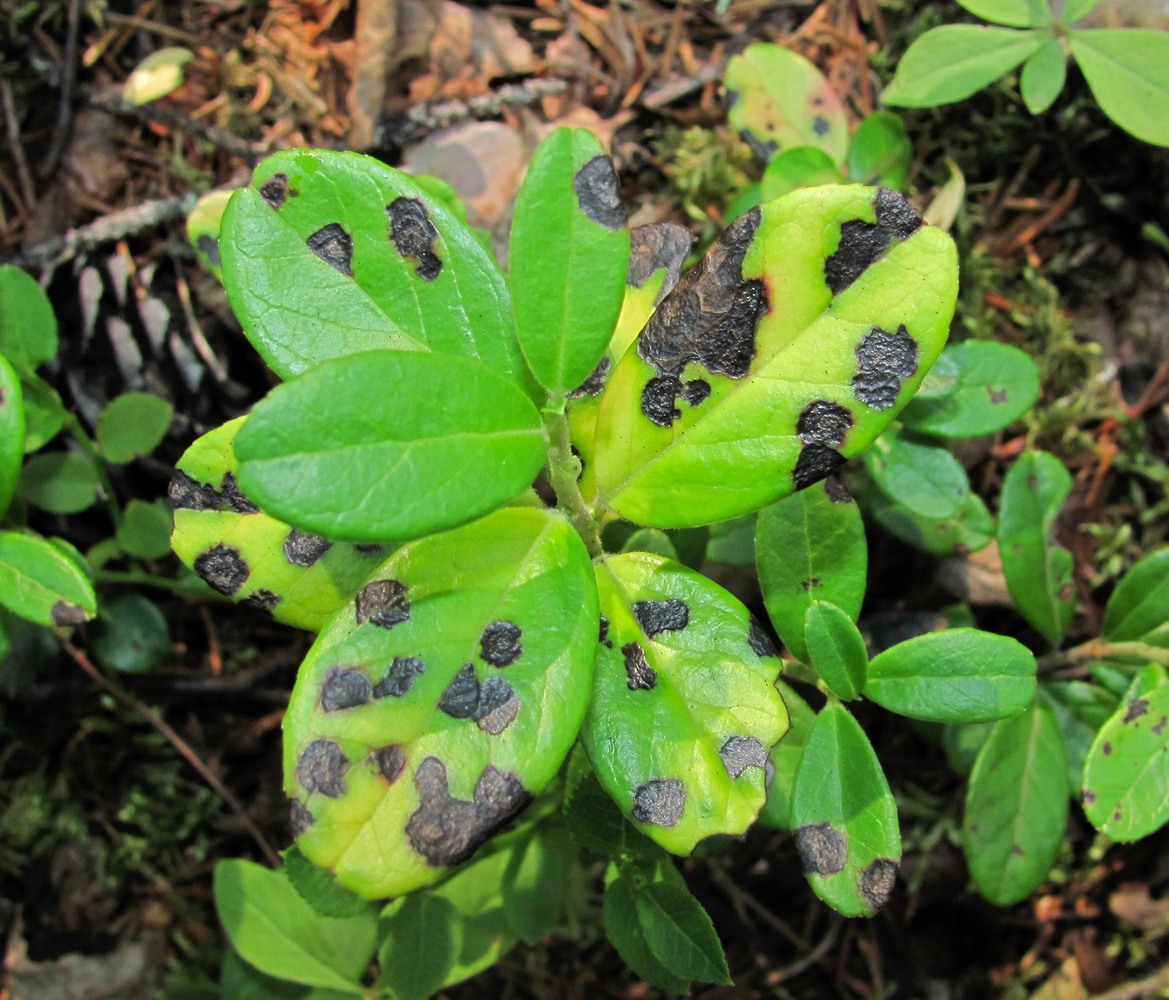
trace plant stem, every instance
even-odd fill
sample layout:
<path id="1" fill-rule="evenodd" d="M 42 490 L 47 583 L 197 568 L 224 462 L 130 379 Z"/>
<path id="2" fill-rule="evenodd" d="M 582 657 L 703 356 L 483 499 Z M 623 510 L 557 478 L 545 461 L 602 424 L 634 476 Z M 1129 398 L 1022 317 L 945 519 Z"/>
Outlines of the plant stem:
<path id="1" fill-rule="evenodd" d="M 111 480 L 106 460 L 93 440 L 86 432 L 76 414 L 68 411 L 66 422 L 71 434 L 95 465 L 99 481 L 105 494 L 108 510 L 116 532 L 121 523 L 122 510 Z"/>
<path id="2" fill-rule="evenodd" d="M 1042 658 L 1042 662 L 1065 662 L 1076 664 L 1091 660 L 1108 659 L 1122 657 L 1136 657 L 1165 666 L 1169 666 L 1169 649 L 1163 648 L 1139 641 L 1110 642 L 1101 638 L 1094 638 L 1068 650 Z"/>
<path id="3" fill-rule="evenodd" d="M 579 458 L 572 451 L 568 422 L 564 409 L 564 397 L 553 398 L 541 414 L 549 443 L 549 478 L 558 502 L 558 509 L 565 514 L 584 542 L 591 556 L 598 557 L 603 553 L 599 530 L 599 518 L 597 512 L 585 502 L 579 488 L 579 479 L 582 469 Z"/>

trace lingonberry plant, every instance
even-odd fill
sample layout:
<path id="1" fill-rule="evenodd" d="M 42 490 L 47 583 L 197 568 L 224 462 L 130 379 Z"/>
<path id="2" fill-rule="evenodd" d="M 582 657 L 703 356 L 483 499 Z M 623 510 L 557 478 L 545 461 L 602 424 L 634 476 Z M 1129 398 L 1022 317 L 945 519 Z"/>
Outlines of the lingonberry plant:
<path id="1" fill-rule="evenodd" d="M 670 861 L 743 833 L 756 818 L 792 830 L 814 891 L 846 915 L 872 915 L 892 892 L 901 852 L 895 802 L 873 748 L 845 703 L 861 696 L 911 718 L 965 725 L 1016 716 L 1036 698 L 1035 657 L 1015 640 L 966 628 L 917 637 L 870 658 L 857 628 L 867 556 L 857 508 L 833 474 L 876 439 L 913 395 L 945 342 L 957 290 L 954 245 L 887 187 L 831 186 L 798 191 L 744 213 L 691 271 L 679 276 L 691 241 L 676 225 L 627 229 L 613 166 L 591 133 L 558 129 L 538 149 L 517 201 L 509 251 L 510 281 L 436 188 L 360 155 L 300 150 L 273 155 L 229 202 L 218 237 L 201 238 L 249 338 L 284 382 L 246 416 L 203 436 L 181 460 L 171 486 L 177 553 L 220 593 L 319 635 L 300 670 L 285 720 L 285 782 L 295 843 L 279 873 L 234 860 L 218 867 L 216 901 L 231 941 L 224 984 L 274 978 L 353 995 L 423 996 L 485 968 L 518 939 L 538 941 L 565 906 L 572 922 L 580 910 L 563 888 L 580 874 L 577 845 L 609 860 L 604 893 L 605 931 L 633 969 L 669 991 L 685 992 L 692 981 L 728 982 L 727 966 L 710 921 Z M 791 676 L 820 688 L 818 713 L 784 681 L 770 634 L 737 599 L 700 573 L 707 526 L 759 510 L 758 563 L 768 614 L 793 656 Z"/>

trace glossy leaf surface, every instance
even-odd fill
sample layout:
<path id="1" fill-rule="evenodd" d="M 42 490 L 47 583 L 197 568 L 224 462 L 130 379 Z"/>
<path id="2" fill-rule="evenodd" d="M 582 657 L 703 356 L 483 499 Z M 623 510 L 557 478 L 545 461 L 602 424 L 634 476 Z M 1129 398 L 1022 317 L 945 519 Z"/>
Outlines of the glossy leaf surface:
<path id="1" fill-rule="evenodd" d="M 897 190 L 905 190 L 912 157 L 912 149 L 904 122 L 898 114 L 887 111 L 878 111 L 866 116 L 857 128 L 848 152 L 846 164 L 848 175 L 853 181 L 868 185 L 888 187 Z"/>
<path id="2" fill-rule="evenodd" d="M 559 128 L 550 134 L 536 151 L 517 197 L 509 244 L 509 262 L 516 333 L 529 366 L 542 385 L 554 394 L 566 393 L 585 382 L 603 356 L 621 308 L 630 253 L 630 239 L 616 171 L 596 136 L 584 129 Z"/>
<path id="3" fill-rule="evenodd" d="M 900 861 L 901 846 L 895 801 L 870 743 L 852 715 L 840 704 L 829 704 L 820 712 L 803 749 L 792 792 L 791 819 L 805 875 L 818 896 L 841 913 L 850 916 L 868 916 L 880 909 L 891 895 Z"/>
<path id="4" fill-rule="evenodd" d="M 598 618 L 590 563 L 582 542 L 559 514 L 530 508 L 507 508 L 468 526 L 410 543 L 393 554 L 321 634 L 301 668 L 285 722 L 285 782 L 300 847 L 311 860 L 334 871 L 341 883 L 368 897 L 395 895 L 434 882 L 512 819 L 553 778 L 577 734 L 589 693 Z"/>
<path id="5" fill-rule="evenodd" d="M 245 420 L 239 417 L 199 438 L 180 459 L 168 490 L 175 524 L 170 544 L 181 560 L 220 593 L 247 606 L 270 613 L 276 621 L 318 632 L 345 602 L 351 599 L 385 557 L 387 549 L 379 544 L 357 545 L 332 540 L 300 530 L 263 512 L 238 486 L 234 440 Z"/>
<path id="6" fill-rule="evenodd" d="M 825 477 L 872 442 L 910 397 L 944 343 L 956 292 L 954 248 L 946 234 L 925 226 L 901 197 L 886 189 L 845 186 L 802 190 L 742 215 L 664 301 L 612 374 L 597 423 L 597 484 L 604 501 L 629 521 L 655 527 L 681 527 L 729 519 L 758 508 Z"/>
<path id="7" fill-rule="evenodd" d="M 57 352 L 57 322 L 49 299 L 38 283 L 24 271 L 12 265 L 0 265 L 0 353 L 20 375 L 31 375 L 37 367 L 53 358 Z"/>
<path id="8" fill-rule="evenodd" d="M 864 456 L 865 469 L 888 499 L 924 517 L 937 520 L 953 517 L 967 504 L 971 489 L 965 469 L 949 449 L 898 431 L 883 436 Z"/>
<path id="9" fill-rule="evenodd" d="M 831 484 L 811 487 L 760 511 L 756 536 L 756 564 L 767 612 L 780 638 L 797 658 L 807 663 L 808 655 L 804 634 L 807 612 L 815 601 L 829 601 L 854 619 L 859 614 L 865 590 L 868 552 L 860 510 L 845 490 Z"/>
<path id="10" fill-rule="evenodd" d="M 22 391 L 18 374 L 5 358 L 0 354 L 0 520 L 7 510 L 20 476 L 23 461 L 26 423 Z"/>
<path id="11" fill-rule="evenodd" d="M 1058 643 L 1069 627 L 1074 608 L 1071 553 L 1054 542 L 1052 536 L 1056 520 L 1072 486 L 1071 475 L 1057 458 L 1044 452 L 1029 452 L 1021 456 L 1008 471 L 1002 487 L 998 527 L 998 539 L 1003 571 L 1011 598 L 1030 624 L 1052 644 Z"/>
<path id="12" fill-rule="evenodd" d="M 581 735 L 600 783 L 644 834 L 675 854 L 689 854 L 705 836 L 742 833 L 754 820 L 765 799 L 765 767 L 768 751 L 787 728 L 787 714 L 774 683 L 780 663 L 768 640 L 742 604 L 711 581 L 681 565 L 643 552 L 606 557 L 595 566 L 603 622 L 592 699 Z"/>
<path id="13" fill-rule="evenodd" d="M 223 217 L 219 243 L 228 298 L 248 337 L 274 371 L 286 379 L 331 358 L 379 348 L 429 349 L 474 358 L 519 382 L 529 378 L 512 329 L 509 293 L 499 267 L 466 227 L 406 175 L 359 153 L 292 149 L 271 156 L 257 167 L 250 186 L 235 192 Z"/>
<path id="14" fill-rule="evenodd" d="M 1164 685 L 1126 701 L 1100 729 L 1086 757 L 1083 780 L 1083 805 L 1088 819 L 1100 830 L 1114 840 L 1125 842 L 1139 839 L 1162 827 L 1169 818 L 1169 685 Z"/>
<path id="15" fill-rule="evenodd" d="M 1164 548 L 1150 554 L 1138 561 L 1120 580 L 1106 604 L 1101 636 L 1113 642 L 1140 640 L 1163 646 L 1169 641 L 1169 548 Z"/>
<path id="16" fill-rule="evenodd" d="M 1066 753 L 1058 727 L 1051 711 L 1038 700 L 1030 708 L 996 723 L 979 754 L 970 778 L 963 825 L 963 843 L 972 877 L 980 893 L 995 904 L 1007 906 L 1024 898 L 1046 879 L 1062 842 L 1068 819 L 1068 794 Z"/>
<path id="17" fill-rule="evenodd" d="M 763 160 L 768 160 L 778 152 L 799 146 L 819 147 L 837 164 L 842 164 L 849 139 L 848 122 L 839 98 L 828 82 L 812 63 L 796 53 L 777 44 L 753 44 L 728 62 L 724 82 L 727 92 L 729 123 Z"/>
<path id="18" fill-rule="evenodd" d="M 807 612 L 805 622 L 805 638 L 811 664 L 832 693 L 844 700 L 855 699 L 865 685 L 868 660 L 864 640 L 850 616 L 833 604 L 823 601 L 814 601 Z"/>
<path id="19" fill-rule="evenodd" d="M 240 485 L 263 509 L 304 529 L 339 539 L 370 542 L 414 537 L 464 523 L 511 500 L 530 486 L 544 462 L 545 442 L 539 414 L 519 387 L 480 363 L 453 356 L 415 352 L 377 351 L 332 360 L 277 388 L 255 408 L 236 440 Z"/>
<path id="20" fill-rule="evenodd" d="M 67 626 L 78 625 L 94 617 L 96 610 L 96 599 L 91 581 L 74 550 L 70 551 L 36 535 L 17 532 L 0 532 L 0 603 L 22 618 L 40 625 Z"/>
<path id="21" fill-rule="evenodd" d="M 1102 110 L 1119 126 L 1145 142 L 1161 146 L 1169 146 L 1169 33 L 1161 30 L 1129 29 L 1096 29 L 1069 32 L 1071 51 Z"/>
<path id="22" fill-rule="evenodd" d="M 1027 648 L 1012 638 L 974 629 L 959 628 L 925 634 L 897 644 L 877 655 L 870 663 L 864 694 L 892 712 L 927 721 L 972 723 L 996 720 L 1020 711 L 1032 702 L 1036 691 L 1036 660 Z"/>

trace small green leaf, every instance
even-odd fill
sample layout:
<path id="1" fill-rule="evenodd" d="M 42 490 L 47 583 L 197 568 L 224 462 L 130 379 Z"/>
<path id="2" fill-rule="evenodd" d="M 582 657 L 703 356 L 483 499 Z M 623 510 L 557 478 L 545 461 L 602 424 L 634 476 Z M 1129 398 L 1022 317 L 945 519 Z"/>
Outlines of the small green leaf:
<path id="1" fill-rule="evenodd" d="M 1083 783 L 1083 803 L 1087 817 L 1098 829 L 1114 840 L 1124 842 L 1135 841 L 1155 831 L 1169 821 L 1169 722 L 1169 684 L 1164 684 L 1146 693 L 1126 701 L 1100 729 L 1085 759 Z"/>
<path id="2" fill-rule="evenodd" d="M 832 157 L 816 146 L 799 146 L 786 149 L 774 155 L 768 164 L 761 180 L 761 201 L 766 202 L 783 196 L 801 188 L 829 184 L 844 183 L 844 177 Z"/>
<path id="3" fill-rule="evenodd" d="M 892 712 L 927 721 L 954 723 L 986 722 L 1012 715 L 1030 704 L 1036 692 L 1036 658 L 1015 639 L 973 629 L 961 628 L 929 633 L 901 642 L 877 655 L 870 663 L 864 694 Z"/>
<path id="4" fill-rule="evenodd" d="M 27 502 L 49 512 L 60 514 L 73 514 L 87 509 L 95 503 L 97 496 L 97 470 L 90 456 L 74 451 L 62 451 L 34 456 L 25 463 L 20 484 L 21 493 Z"/>
<path id="5" fill-rule="evenodd" d="M 738 518 L 710 525 L 706 559 L 726 565 L 745 567 L 755 565 L 755 543 L 757 520 L 756 514 L 749 514 Z"/>
<path id="6" fill-rule="evenodd" d="M 606 885 L 603 900 L 603 916 L 606 935 L 624 962 L 636 973 L 654 986 L 674 994 L 687 994 L 690 990 L 690 982 L 665 965 L 656 957 L 647 940 L 637 905 L 637 894 L 631 879 L 619 876 Z"/>
<path id="7" fill-rule="evenodd" d="M 781 680 L 776 683 L 789 714 L 790 723 L 788 731 L 773 748 L 770 755 L 775 775 L 768 786 L 766 803 L 759 816 L 759 823 L 769 828 L 787 830 L 792 829 L 791 810 L 791 793 L 800 758 L 817 716 L 805 700 Z"/>
<path id="8" fill-rule="evenodd" d="M 1130 29 L 1093 29 L 1068 32 L 1071 51 L 1101 108 L 1117 125 L 1144 141 L 1159 146 L 1169 146 L 1169 32 L 1158 30 Z"/>
<path id="9" fill-rule="evenodd" d="M 1117 709 L 1120 700 L 1101 686 L 1085 681 L 1074 680 L 1070 681 L 1046 681 L 1041 684 L 1040 690 L 1057 721 L 1066 750 L 1068 761 L 1069 787 L 1076 790 L 1082 787 L 1085 760 L 1096 735 Z"/>
<path id="10" fill-rule="evenodd" d="M 554 395 L 568 392 L 582 385 L 597 366 L 609 342 L 622 305 L 630 251 L 630 239 L 616 173 L 599 140 L 588 130 L 561 128 L 552 132 L 537 149 L 516 199 L 509 250 L 513 309 L 520 346 L 536 378 Z"/>
<path id="11" fill-rule="evenodd" d="M 24 450 L 26 454 L 36 451 L 52 440 L 63 428 L 67 415 L 58 393 L 36 374 L 22 373 L 20 378 L 26 419 Z"/>
<path id="12" fill-rule="evenodd" d="M 884 104 L 911 107 L 929 107 L 957 102 L 970 96 L 1020 65 L 1042 46 L 1045 32 L 970 25 L 946 25 L 932 29 L 913 42 L 900 61 L 893 81 L 881 96 Z"/>
<path id="13" fill-rule="evenodd" d="M 578 743 L 571 754 L 567 772 L 563 810 L 570 834 L 584 848 L 603 857 L 624 858 L 637 856 L 652 857 L 662 853 L 662 849 L 647 838 L 624 816 L 614 800 L 602 787 L 582 746 Z"/>
<path id="14" fill-rule="evenodd" d="M 805 875 L 818 896 L 845 916 L 869 916 L 884 906 L 893 889 L 901 853 L 896 804 L 870 742 L 851 714 L 841 704 L 829 704 L 820 712 L 804 747 L 792 789 L 791 820 Z"/>
<path id="15" fill-rule="evenodd" d="M 924 551 L 941 555 L 959 552 L 973 552 L 985 548 L 995 537 L 995 522 L 985 504 L 977 494 L 972 492 L 952 515 L 940 518 L 927 517 L 903 504 L 888 498 L 873 482 L 870 476 L 858 476 L 850 481 L 867 513 L 891 534 Z"/>
<path id="16" fill-rule="evenodd" d="M 167 96 L 184 84 L 184 66 L 194 58 L 194 53 L 189 49 L 182 47 L 166 47 L 150 54 L 132 70 L 122 87 L 122 98 L 132 105 L 143 105 Z"/>
<path id="17" fill-rule="evenodd" d="M 1046 879 L 1062 842 L 1069 812 L 1066 753 L 1055 718 L 1047 707 L 1037 700 L 1030 708 L 997 722 L 978 756 L 970 778 L 963 825 L 963 843 L 971 874 L 980 893 L 993 903 L 1006 907 L 1023 899 Z"/>
<path id="18" fill-rule="evenodd" d="M 728 985 L 732 982 L 724 953 L 710 917 L 697 899 L 684 887 L 669 881 L 650 882 L 633 894 L 639 922 L 650 950 L 659 963 L 682 979 Z"/>
<path id="19" fill-rule="evenodd" d="M 392 989 L 395 1000 L 426 1000 L 447 984 L 463 941 L 460 913 L 449 900 L 426 892 L 406 896 L 383 925 L 383 941 L 379 949 L 380 970 L 379 985 Z"/>
<path id="20" fill-rule="evenodd" d="M 223 216 L 234 189 L 212 191 L 200 197 L 187 218 L 186 225 L 187 238 L 200 261 L 214 276 L 222 282 L 222 262 L 219 247 L 219 240 Z"/>
<path id="21" fill-rule="evenodd" d="M 20 477 L 24 453 L 26 421 L 22 390 L 18 374 L 4 357 L 0 354 L 0 520 L 8 508 Z"/>
<path id="22" fill-rule="evenodd" d="M 1062 16 L 1059 23 L 1063 25 L 1071 24 L 1083 18 L 1093 10 L 1098 4 L 1100 0 L 1065 0 Z"/>
<path id="23" fill-rule="evenodd" d="M 1052 105 L 1062 90 L 1066 79 L 1067 56 L 1061 40 L 1056 37 L 1049 37 L 1043 44 L 1024 64 L 1020 77 L 1020 89 L 1024 102 L 1031 114 L 1036 115 L 1043 113 Z"/>
<path id="24" fill-rule="evenodd" d="M 959 4 L 968 11 L 983 19 L 996 24 L 1017 28 L 1042 27 L 1052 24 L 1052 15 L 1048 0 L 970 0 L 958 0 Z"/>
<path id="25" fill-rule="evenodd" d="M 19 268 L 9 265 L 0 265 L 0 353 L 21 376 L 32 375 L 37 367 L 53 358 L 57 352 L 58 337 L 56 319 L 48 297 L 35 280 Z"/>
<path id="26" fill-rule="evenodd" d="M 1113 642 L 1141 640 L 1160 646 L 1169 641 L 1169 548 L 1162 548 L 1142 558 L 1120 580 L 1107 603 L 1101 631 L 1103 638 Z"/>
<path id="27" fill-rule="evenodd" d="M 966 438 L 989 434 L 1004 428 L 1028 411 L 1039 395 L 1039 376 L 1036 364 L 1027 354 L 1012 346 L 986 341 L 968 341 L 944 349 L 933 371 L 901 416 L 902 424 L 919 433 L 950 438 Z M 952 372 L 952 377 L 933 386 L 928 383 L 940 368 Z"/>
<path id="28" fill-rule="evenodd" d="M 971 489 L 965 469 L 949 449 L 926 441 L 921 441 L 906 433 L 894 432 L 883 435 L 863 457 L 865 468 L 886 497 L 929 519 L 940 520 L 952 517 L 967 504 Z"/>
<path id="29" fill-rule="evenodd" d="M 220 1000 L 224 997 L 230 997 L 234 1000 L 327 1000 L 337 997 L 348 999 L 352 994 L 320 990 L 267 975 L 248 963 L 228 944 L 225 948 L 221 965 L 218 989 L 206 1000 Z M 194 1000 L 204 1000 L 198 997 Z"/>
<path id="30" fill-rule="evenodd" d="M 289 881 L 303 899 L 318 913 L 325 917 L 342 918 L 358 917 L 372 910 L 376 905 L 338 884 L 332 873 L 314 864 L 305 857 L 295 844 L 284 853 L 284 871 Z"/>
<path id="31" fill-rule="evenodd" d="M 904 190 L 908 180 L 908 173 L 912 158 L 912 148 L 904 122 L 898 114 L 888 111 L 878 111 L 866 116 L 855 132 L 847 156 L 846 167 L 849 179 L 863 184 L 884 186 L 897 190 Z"/>
<path id="32" fill-rule="evenodd" d="M 1053 544 L 1052 535 L 1056 520 L 1072 486 L 1071 476 L 1061 462 L 1052 455 L 1039 451 L 1025 453 L 1014 464 L 1005 477 L 1001 493 L 998 529 L 998 540 L 1004 575 L 1011 598 L 1029 623 L 1053 645 L 1057 644 L 1069 627 L 1074 609 L 1075 594 L 1072 577 L 1072 555 L 1068 550 Z"/>
<path id="33" fill-rule="evenodd" d="M 125 463 L 153 451 L 163 440 L 173 416 L 173 406 L 165 399 L 146 392 L 130 392 L 114 398 L 99 415 L 95 430 L 98 444 L 107 461 L 118 463 Z"/>
<path id="34" fill-rule="evenodd" d="M 170 635 L 167 619 L 157 605 L 144 596 L 136 593 L 122 593 L 103 600 L 99 616 L 90 631 L 90 644 L 95 656 L 102 665 L 110 669 L 128 673 L 145 673 L 162 663 L 170 651 Z"/>
<path id="35" fill-rule="evenodd" d="M 374 542 L 415 537 L 470 521 L 506 503 L 529 486 L 544 463 L 545 445 L 539 414 L 517 385 L 478 362 L 453 356 L 415 352 L 376 351 L 332 360 L 273 390 L 254 410 L 236 439 L 240 484 L 245 493 L 274 516 L 331 538 Z"/>
<path id="36" fill-rule="evenodd" d="M 508 923 L 524 943 L 535 946 L 552 930 L 560 914 L 567 872 L 577 852 L 564 826 L 547 822 L 540 825 L 537 832 L 518 845 L 511 853 L 502 884 L 502 896 Z"/>
<path id="37" fill-rule="evenodd" d="M 2 532 L 0 536 L 0 603 L 19 616 L 39 625 L 72 626 L 91 619 L 96 614 L 96 599 L 91 581 L 76 559 L 50 541 L 34 535 L 15 532 Z"/>
<path id="38" fill-rule="evenodd" d="M 816 485 L 760 511 L 756 536 L 756 562 L 765 605 L 780 638 L 797 658 L 807 663 L 808 653 L 804 635 L 806 613 L 815 600 L 831 602 L 855 620 L 860 611 L 865 590 L 868 551 L 859 507 L 840 486 Z"/>
<path id="39" fill-rule="evenodd" d="M 625 552 L 645 551 L 676 561 L 678 557 L 676 549 L 668 534 L 660 529 L 648 528 L 643 528 L 635 531 L 619 550 Z"/>
<path id="40" fill-rule="evenodd" d="M 843 162 L 849 136 L 848 122 L 839 97 L 825 78 L 807 59 L 779 45 L 761 43 L 752 45 L 729 61 L 724 78 L 727 94 L 729 123 L 763 160 L 768 160 L 777 152 L 800 146 L 814 146 L 823 150 L 835 165 Z"/>
<path id="41" fill-rule="evenodd" d="M 832 693 L 844 700 L 855 699 L 865 685 L 868 659 L 864 640 L 850 616 L 832 603 L 816 600 L 808 609 L 805 620 L 805 638 L 811 664 Z"/>
<path id="42" fill-rule="evenodd" d="M 942 744 L 948 763 L 955 773 L 967 778 L 972 770 L 979 754 L 995 724 L 993 723 L 974 723 L 972 724 L 949 724 L 942 727 Z"/>
<path id="43" fill-rule="evenodd" d="M 290 981 L 337 990 L 359 996 L 364 992 L 359 982 L 374 951 L 378 917 L 372 908 L 359 916 L 342 919 L 320 916 L 297 892 L 283 871 L 273 871 L 241 859 L 226 859 L 215 865 L 214 886 L 216 908 L 231 943 L 243 958 L 262 972 Z"/>
<path id="44" fill-rule="evenodd" d="M 165 500 L 150 502 L 134 499 L 127 503 L 115 533 L 116 542 L 126 554 L 140 559 L 161 559 L 171 552 L 170 538 L 172 517 Z"/>

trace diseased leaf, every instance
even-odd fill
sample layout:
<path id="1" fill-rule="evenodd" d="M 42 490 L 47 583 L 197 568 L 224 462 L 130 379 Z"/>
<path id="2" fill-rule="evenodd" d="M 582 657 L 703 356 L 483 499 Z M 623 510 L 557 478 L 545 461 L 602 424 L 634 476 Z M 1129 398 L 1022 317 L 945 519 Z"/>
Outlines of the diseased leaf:
<path id="1" fill-rule="evenodd" d="M 512 299 L 517 336 L 529 366 L 542 385 L 554 395 L 566 393 L 582 385 L 598 365 L 609 342 L 622 305 L 630 251 L 630 239 L 616 171 L 598 139 L 588 130 L 561 128 L 551 133 L 538 147 L 517 197 L 509 247 Z"/>
<path id="2" fill-rule="evenodd" d="M 292 823 L 300 848 L 310 860 L 334 871 L 341 884 L 369 898 L 397 895 L 438 880 L 520 812 L 552 780 L 576 737 L 588 698 L 598 616 L 590 562 L 581 539 L 558 513 L 530 508 L 506 508 L 464 527 L 409 543 L 393 554 L 323 631 L 301 667 L 285 721 L 285 788 L 292 800 Z"/>
<path id="3" fill-rule="evenodd" d="M 1159 146 L 1169 146 L 1169 31 L 1134 29 L 1072 30 L 1068 35 L 1071 51 L 1102 110 L 1119 126 L 1144 141 Z"/>
<path id="4" fill-rule="evenodd" d="M 596 474 L 601 499 L 629 521 L 655 527 L 682 527 L 738 517 L 821 479 L 872 442 L 909 398 L 944 342 L 955 294 L 954 250 L 947 236 L 922 224 L 907 202 L 889 190 L 844 186 L 801 190 L 740 217 L 664 301 L 613 372 L 597 423 Z"/>
<path id="5" fill-rule="evenodd" d="M 878 111 L 866 116 L 857 128 L 848 152 L 846 165 L 849 178 L 862 184 L 887 187 L 896 190 L 905 190 L 908 179 L 908 173 L 912 158 L 912 149 L 904 122 L 898 114 L 888 111 Z"/>
<path id="6" fill-rule="evenodd" d="M 925 634 L 899 643 L 872 658 L 863 694 L 887 709 L 910 717 L 934 722 L 967 723 L 991 721 L 1015 714 L 1030 704 L 1036 694 L 1036 660 L 1022 644 L 1011 638 L 966 627 Z"/>
<path id="7" fill-rule="evenodd" d="M 1101 632 L 1104 638 L 1113 642 L 1140 640 L 1160 646 L 1169 645 L 1169 547 L 1151 553 L 1140 560 L 1123 576 L 1110 597 L 1106 606 Z"/>
<path id="8" fill-rule="evenodd" d="M 780 664 L 766 636 L 738 601 L 708 579 L 678 564 L 644 552 L 604 557 L 595 567 L 603 623 L 592 698 L 581 736 L 600 783 L 642 832 L 673 853 L 689 854 L 700 840 L 715 834 L 740 834 L 753 822 L 765 799 L 765 768 L 768 752 L 787 728 L 787 714 L 774 683 Z"/>
<path id="9" fill-rule="evenodd" d="M 963 827 L 963 843 L 971 874 L 980 893 L 993 903 L 1006 907 L 1025 898 L 1046 879 L 1064 837 L 1068 816 L 1067 762 L 1064 745 L 1051 710 L 1037 700 L 1031 707 L 996 723 L 978 756 L 969 782 Z"/>
<path id="10" fill-rule="evenodd" d="M 154 51 L 135 67 L 124 82 L 122 89 L 123 99 L 131 104 L 140 105 L 152 102 L 168 95 L 184 84 L 184 66 L 194 58 L 194 53 L 189 49 L 182 47 L 166 47 Z"/>
<path id="11" fill-rule="evenodd" d="M 647 838 L 626 818 L 612 798 L 602 787 L 582 746 L 578 743 L 570 755 L 566 778 L 563 811 L 568 828 L 573 838 L 583 847 L 603 857 L 624 858 L 639 856 L 656 858 L 663 850 Z"/>
<path id="12" fill-rule="evenodd" d="M 22 377 L 34 374 L 35 369 L 56 356 L 58 340 L 56 317 L 49 299 L 38 283 L 24 271 L 12 265 L 0 265 L 0 353 Z"/>
<path id="13" fill-rule="evenodd" d="M 1100 729 L 1085 759 L 1083 779 L 1083 805 L 1089 821 L 1113 840 L 1128 842 L 1147 836 L 1169 821 L 1169 684 L 1162 685 L 1125 701 Z"/>
<path id="14" fill-rule="evenodd" d="M 1059 37 L 1049 37 L 1037 51 L 1024 63 L 1020 78 L 1020 91 L 1029 112 L 1034 115 L 1041 114 L 1051 106 L 1062 90 L 1066 79 L 1067 54 Z"/>
<path id="15" fill-rule="evenodd" d="M 870 916 L 885 905 L 893 889 L 902 851 L 895 801 L 869 740 L 849 712 L 841 704 L 830 704 L 820 711 L 801 756 L 791 797 L 791 820 L 805 875 L 818 896 L 845 916 Z"/>
<path id="16" fill-rule="evenodd" d="M 80 624 L 93 618 L 96 612 L 96 597 L 88 574 L 74 554 L 48 540 L 32 534 L 10 531 L 0 533 L 0 603 L 19 616 L 37 624 L 65 627 Z"/>
<path id="17" fill-rule="evenodd" d="M 855 699 L 865 685 L 868 660 L 864 640 L 850 616 L 832 603 L 814 600 L 806 614 L 805 637 L 811 664 L 830 691 L 843 700 Z"/>
<path id="18" fill-rule="evenodd" d="M 200 197 L 188 217 L 186 223 L 187 238 L 200 262 L 219 280 L 223 281 L 222 264 L 219 247 L 219 240 L 222 223 L 222 218 L 234 189 L 212 191 Z"/>
<path id="19" fill-rule="evenodd" d="M 770 756 L 774 774 L 768 786 L 766 803 L 759 816 L 759 824 L 770 828 L 787 830 L 792 829 L 791 810 L 791 793 L 800 758 L 817 716 L 805 700 L 781 680 L 776 683 L 789 714 L 790 724 L 788 730 L 772 750 Z"/>
<path id="20" fill-rule="evenodd" d="M 0 354 L 0 520 L 8 508 L 21 474 L 24 452 L 26 422 L 22 391 L 19 376 L 15 370 L 4 357 Z"/>
<path id="21" fill-rule="evenodd" d="M 330 360 L 275 390 L 253 410 L 236 441 L 241 489 L 265 510 L 304 529 L 332 538 L 369 542 L 416 537 L 469 521 L 507 502 L 530 486 L 545 460 L 545 440 L 538 412 L 518 387 L 479 362 L 453 356 L 417 352 L 377 351 Z"/>

